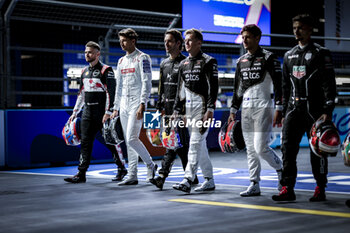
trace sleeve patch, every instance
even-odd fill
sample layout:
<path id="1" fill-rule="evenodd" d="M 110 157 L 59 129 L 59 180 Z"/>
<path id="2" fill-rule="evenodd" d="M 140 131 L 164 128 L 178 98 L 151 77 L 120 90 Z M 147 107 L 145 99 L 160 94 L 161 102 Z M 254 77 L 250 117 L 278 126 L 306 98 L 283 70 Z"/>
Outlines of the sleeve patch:
<path id="1" fill-rule="evenodd" d="M 146 73 L 151 73 L 151 66 L 149 60 L 145 59 L 144 61 L 143 59 L 143 72 Z"/>

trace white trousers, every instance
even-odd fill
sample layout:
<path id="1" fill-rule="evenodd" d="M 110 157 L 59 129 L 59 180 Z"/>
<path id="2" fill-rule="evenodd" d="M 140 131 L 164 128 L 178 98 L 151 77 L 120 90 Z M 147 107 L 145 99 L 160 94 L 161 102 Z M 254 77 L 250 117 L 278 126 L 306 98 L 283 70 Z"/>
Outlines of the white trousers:
<path id="1" fill-rule="evenodd" d="M 206 138 L 208 134 L 209 129 L 202 135 L 197 127 L 189 127 L 190 140 L 189 145 L 188 158 L 188 162 L 185 171 L 185 178 L 190 179 L 188 180 L 194 181 L 198 168 L 198 164 L 202 171 L 204 177 L 209 178 L 213 178 L 213 169 L 211 161 L 208 152 Z"/>
<path id="2" fill-rule="evenodd" d="M 273 149 L 268 145 L 271 139 L 272 127 L 272 122 L 274 110 L 273 108 L 242 108 L 242 129 L 247 151 L 247 155 L 248 165 L 250 176 L 250 181 L 256 182 L 260 182 L 260 176 L 261 168 L 260 157 L 264 159 L 270 166 L 276 170 L 282 169 L 282 161 Z"/>
<path id="3" fill-rule="evenodd" d="M 137 110 L 139 106 L 139 98 L 121 98 L 120 112 L 119 113 L 125 141 L 126 142 L 128 157 L 128 174 L 130 179 L 137 179 L 137 173 L 138 157 L 140 156 L 143 161 L 147 166 L 150 166 L 154 163 L 149 153 L 144 145 L 139 138 L 140 131 L 142 126 L 143 120 L 137 120 L 136 115 Z"/>

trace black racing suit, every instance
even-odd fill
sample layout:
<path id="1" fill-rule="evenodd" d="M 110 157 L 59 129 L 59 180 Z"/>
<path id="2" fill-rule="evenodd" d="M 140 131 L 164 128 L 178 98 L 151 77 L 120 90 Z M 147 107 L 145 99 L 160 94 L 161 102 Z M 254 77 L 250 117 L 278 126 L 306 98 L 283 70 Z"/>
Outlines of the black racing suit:
<path id="1" fill-rule="evenodd" d="M 77 115 L 84 105 L 81 122 L 81 150 L 80 161 L 78 169 L 82 172 L 86 172 L 90 164 L 93 144 L 96 134 L 103 128 L 102 120 L 105 113 L 111 114 L 113 110 L 113 102 L 115 93 L 116 83 L 113 70 L 110 66 L 105 65 L 99 61 L 95 66 L 91 67 L 90 66 L 83 69 L 80 82 L 80 90 L 75 107 L 72 113 Z M 106 144 L 107 148 L 112 152 L 114 160 L 119 168 L 124 168 L 124 163 L 118 154 L 115 146 Z"/>
<path id="2" fill-rule="evenodd" d="M 282 86 L 283 94 L 283 110 L 284 122 L 282 130 L 283 171 L 281 185 L 294 188 L 297 175 L 297 167 L 296 162 L 300 141 L 306 131 L 308 138 L 310 137 L 310 130 L 313 124 L 323 113 L 332 116 L 332 112 L 335 106 L 336 88 L 335 75 L 329 50 L 317 44 L 310 42 L 306 47 L 302 48 L 299 45 L 288 51 L 284 57 Z M 328 164 L 327 158 L 321 158 L 316 155 L 310 150 L 312 170 L 315 179 L 318 186 L 322 188 L 326 187 L 327 182 Z"/>
<path id="3" fill-rule="evenodd" d="M 175 59 L 167 58 L 161 63 L 160 68 L 160 74 L 158 95 L 159 97 L 156 108 L 161 112 L 163 109 L 165 112 L 166 122 L 173 113 L 174 104 L 177 92 L 178 78 L 178 73 L 179 65 L 182 60 L 186 58 L 181 52 Z M 179 126 L 178 131 L 180 138 L 183 147 L 173 150 L 167 149 L 162 161 L 162 167 L 159 171 L 159 174 L 162 174 L 165 178 L 169 174 L 177 154 L 180 157 L 184 171 L 188 160 L 187 156 L 188 150 L 189 137 L 187 128 L 180 128 Z"/>

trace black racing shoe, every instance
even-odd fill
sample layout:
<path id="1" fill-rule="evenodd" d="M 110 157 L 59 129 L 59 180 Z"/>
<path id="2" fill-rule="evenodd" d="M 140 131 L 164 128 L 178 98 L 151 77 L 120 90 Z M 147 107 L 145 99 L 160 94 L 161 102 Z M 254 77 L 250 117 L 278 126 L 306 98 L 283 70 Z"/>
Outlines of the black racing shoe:
<path id="1" fill-rule="evenodd" d="M 189 180 L 185 178 L 185 179 L 178 184 L 173 185 L 173 187 L 176 191 L 177 190 L 190 194 L 191 190 L 192 182 Z"/>
<path id="2" fill-rule="evenodd" d="M 199 183 L 199 181 L 197 176 L 196 174 L 194 181 L 191 183 L 194 185 L 198 185 Z"/>
<path id="3" fill-rule="evenodd" d="M 292 201 L 296 200 L 296 198 L 295 193 L 293 188 L 287 188 L 287 186 L 283 186 L 281 190 L 278 195 L 273 195 L 272 198 L 275 201 Z"/>
<path id="4" fill-rule="evenodd" d="M 346 201 L 345 203 L 350 209 L 350 199 Z"/>
<path id="5" fill-rule="evenodd" d="M 85 172 L 78 172 L 77 174 L 71 177 L 64 178 L 64 181 L 71 183 L 85 183 L 86 181 L 86 177 Z"/>
<path id="6" fill-rule="evenodd" d="M 163 186 L 165 182 L 165 178 L 163 178 L 159 176 L 155 177 L 157 178 L 151 179 L 149 180 L 150 182 L 151 183 L 161 190 L 163 189 Z"/>
<path id="7" fill-rule="evenodd" d="M 313 197 L 312 197 L 308 200 L 311 202 L 317 202 L 326 201 L 326 199 L 325 188 L 324 188 L 317 186 L 316 185 L 315 191 Z"/>
<path id="8" fill-rule="evenodd" d="M 122 181 L 125 176 L 125 174 L 126 176 L 128 172 L 126 168 L 118 168 L 118 172 L 115 178 L 112 179 L 112 181 Z"/>

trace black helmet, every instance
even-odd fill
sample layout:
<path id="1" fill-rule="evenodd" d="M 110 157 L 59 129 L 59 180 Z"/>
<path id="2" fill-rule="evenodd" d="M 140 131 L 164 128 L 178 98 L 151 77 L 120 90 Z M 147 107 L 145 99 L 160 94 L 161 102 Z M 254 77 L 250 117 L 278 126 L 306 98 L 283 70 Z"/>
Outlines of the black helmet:
<path id="1" fill-rule="evenodd" d="M 218 137 L 218 141 L 222 152 L 227 153 L 232 153 L 237 151 L 242 150 L 245 148 L 245 144 L 242 133 L 241 123 L 239 120 L 235 120 L 230 123 L 226 122 L 225 123 L 221 128 Z"/>
<path id="2" fill-rule="evenodd" d="M 117 145 L 123 142 L 124 140 L 123 131 L 119 116 L 116 117 L 107 119 L 103 125 L 102 134 L 104 139 L 107 145 L 108 144 Z"/>

